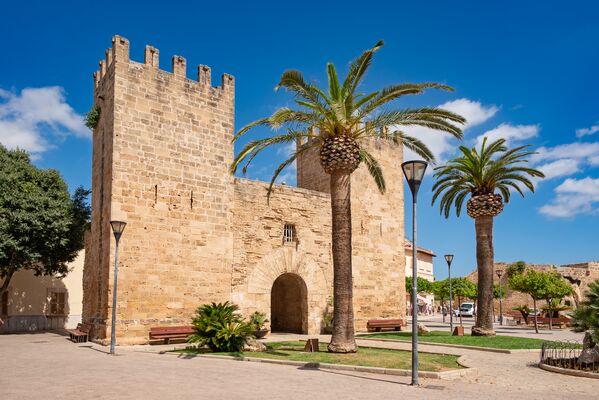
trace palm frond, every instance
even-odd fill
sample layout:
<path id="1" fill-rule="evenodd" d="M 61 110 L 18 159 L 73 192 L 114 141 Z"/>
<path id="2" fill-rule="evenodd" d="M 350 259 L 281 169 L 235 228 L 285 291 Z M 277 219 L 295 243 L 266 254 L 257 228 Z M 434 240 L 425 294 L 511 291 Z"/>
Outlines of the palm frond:
<path id="1" fill-rule="evenodd" d="M 456 214 L 459 215 L 467 194 L 476 195 L 493 193 L 498 190 L 505 202 L 509 202 L 512 189 L 524 196 L 522 186 L 534 193 L 534 185 L 530 177 L 543 178 L 544 174 L 540 171 L 523 165 L 534 152 L 527 150 L 529 146 L 520 146 L 513 149 L 508 149 L 505 139 L 501 139 L 491 142 L 485 137 L 481 143 L 480 150 L 463 146 L 459 147 L 461 155 L 442 166 L 437 167 L 434 174 L 436 181 L 433 186 L 432 204 L 441 199 L 439 204 L 441 215 L 449 216 L 452 205 L 456 207 Z"/>

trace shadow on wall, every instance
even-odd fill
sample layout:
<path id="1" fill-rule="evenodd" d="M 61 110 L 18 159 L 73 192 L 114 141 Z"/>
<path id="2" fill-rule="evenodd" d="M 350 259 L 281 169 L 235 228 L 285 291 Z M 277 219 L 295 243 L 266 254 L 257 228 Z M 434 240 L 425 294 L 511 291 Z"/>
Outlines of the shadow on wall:
<path id="1" fill-rule="evenodd" d="M 69 321 L 70 310 L 69 299 L 69 292 L 63 280 L 55 277 L 45 276 L 35 276 L 32 271 L 26 270 L 16 272 L 11 281 L 8 292 L 3 296 L 0 311 L 4 323 L 0 329 L 0 333 L 25 332 L 32 331 L 62 329 L 76 325 L 79 321 Z M 70 316 L 76 319 L 81 316 Z"/>

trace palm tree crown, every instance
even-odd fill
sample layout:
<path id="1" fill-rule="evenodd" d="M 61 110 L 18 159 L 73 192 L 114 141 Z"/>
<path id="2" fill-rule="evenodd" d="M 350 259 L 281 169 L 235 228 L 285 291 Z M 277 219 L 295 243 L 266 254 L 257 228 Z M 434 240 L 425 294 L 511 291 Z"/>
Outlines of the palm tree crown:
<path id="1" fill-rule="evenodd" d="M 298 156 L 312 148 L 320 151 L 322 165 L 328 174 L 335 169 L 344 169 L 351 173 L 361 162 L 365 162 L 380 191 L 385 192 L 385 183 L 380 166 L 375 158 L 359 145 L 360 141 L 367 138 L 377 138 L 397 144 L 402 144 L 427 160 L 434 161 L 434 156 L 423 142 L 402 132 L 402 127 L 412 125 L 422 126 L 449 133 L 458 139 L 462 137 L 461 129 L 454 123 L 463 124 L 466 120 L 457 114 L 434 107 L 403 109 L 384 109 L 385 105 L 405 95 L 422 93 L 427 87 L 453 91 L 449 86 L 436 83 L 404 84 L 392 85 L 370 93 L 359 93 L 358 89 L 370 65 L 374 54 L 384 43 L 380 41 L 351 63 L 346 78 L 340 83 L 335 66 L 331 63 L 327 63 L 328 87 L 326 91 L 305 81 L 300 71 L 290 70 L 284 72 L 276 89 L 284 88 L 294 95 L 295 108 L 284 107 L 277 110 L 270 116 L 250 123 L 239 130 L 233 140 L 237 140 L 253 127 L 264 126 L 277 130 L 285 128 L 284 133 L 248 142 L 236 157 L 231 167 L 231 173 L 235 173 L 242 163 L 244 173 L 257 154 L 269 146 L 296 141 L 298 145 L 292 155 L 275 169 L 270 183 L 269 196 L 276 179 L 285 168 L 293 163 Z M 348 147 L 350 156 L 334 159 L 335 148 Z"/>
<path id="2" fill-rule="evenodd" d="M 473 197 L 486 195 L 499 196 L 499 201 L 509 202 L 511 189 L 524 196 L 520 183 L 531 191 L 535 189 L 530 177 L 544 178 L 544 174 L 538 170 L 524 166 L 528 162 L 527 157 L 536 153 L 526 150 L 529 146 L 520 146 L 509 150 L 505 144 L 505 139 L 499 139 L 487 145 L 487 140 L 485 136 L 480 150 L 463 146 L 458 147 L 462 154 L 445 165 L 435 168 L 435 176 L 437 180 L 432 189 L 434 193 L 432 203 L 441 195 L 440 211 L 448 218 L 451 210 L 451 206 L 455 204 L 457 217 L 459 216 L 465 199 L 469 194 Z M 500 196 L 495 194 L 495 190 L 499 190 Z"/>

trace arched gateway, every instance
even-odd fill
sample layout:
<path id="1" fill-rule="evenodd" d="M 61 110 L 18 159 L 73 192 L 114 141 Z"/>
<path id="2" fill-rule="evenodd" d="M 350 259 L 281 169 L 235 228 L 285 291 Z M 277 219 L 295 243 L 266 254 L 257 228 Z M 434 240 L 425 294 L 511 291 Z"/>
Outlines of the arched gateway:
<path id="1" fill-rule="evenodd" d="M 286 273 L 281 275 L 274 281 L 271 292 L 271 331 L 276 332 L 307 333 L 308 318 L 307 289 L 305 282 L 300 276 L 292 273 Z"/>
<path id="2" fill-rule="evenodd" d="M 270 327 L 272 331 L 314 334 L 320 333 L 323 326 L 322 318 L 327 302 L 328 287 L 327 280 L 323 271 L 313 259 L 292 247 L 285 246 L 272 252 L 255 265 L 248 279 L 246 294 L 238 293 L 239 298 L 234 294 L 233 299 L 241 305 L 244 313 L 248 314 L 256 310 L 267 314 L 270 321 Z"/>

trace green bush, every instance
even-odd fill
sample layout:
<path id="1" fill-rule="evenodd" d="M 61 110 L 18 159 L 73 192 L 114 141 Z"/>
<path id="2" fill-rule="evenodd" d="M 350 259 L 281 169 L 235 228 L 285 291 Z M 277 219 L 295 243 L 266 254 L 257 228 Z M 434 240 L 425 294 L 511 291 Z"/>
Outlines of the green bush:
<path id="1" fill-rule="evenodd" d="M 98 125 L 101 113 L 101 110 L 99 106 L 93 106 L 91 110 L 85 115 L 85 124 L 89 129 L 94 130 L 97 126 Z"/>
<path id="2" fill-rule="evenodd" d="M 581 301 L 578 307 L 571 313 L 572 321 L 572 329 L 576 332 L 584 332 L 589 331 L 590 334 L 594 343 L 599 343 L 599 279 L 589 284 L 588 290 L 585 294 L 585 300 Z"/>
<path id="3" fill-rule="evenodd" d="M 249 319 L 249 323 L 255 331 L 256 330 L 261 330 L 263 329 L 265 324 L 270 321 L 266 318 L 266 314 L 258 311 L 255 311 L 254 313 L 250 315 Z"/>
<path id="4" fill-rule="evenodd" d="M 238 306 L 228 301 L 224 303 L 216 303 L 206 304 L 198 307 L 195 317 L 192 322 L 195 333 L 188 338 L 188 342 L 208 346 L 212 351 L 221 352 L 232 352 L 241 351 L 242 347 L 251 336 L 253 329 L 252 325 L 242 320 L 238 313 Z"/>

